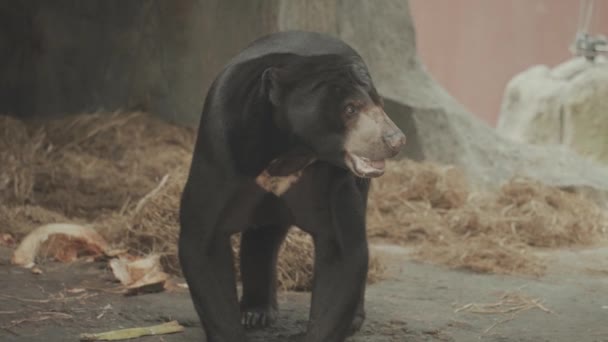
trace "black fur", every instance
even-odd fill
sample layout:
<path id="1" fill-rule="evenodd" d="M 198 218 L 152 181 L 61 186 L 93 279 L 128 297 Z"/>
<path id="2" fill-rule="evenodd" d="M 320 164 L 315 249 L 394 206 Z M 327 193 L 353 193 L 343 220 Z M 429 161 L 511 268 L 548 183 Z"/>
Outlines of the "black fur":
<path id="1" fill-rule="evenodd" d="M 308 342 L 340 342 L 361 326 L 364 316 L 363 302 L 368 263 L 368 252 L 365 228 L 365 212 L 369 181 L 355 177 L 344 167 L 342 146 L 346 127 L 340 115 L 344 102 L 351 97 L 367 98 L 377 104 L 381 102 L 361 57 L 340 40 L 316 33 L 284 32 L 259 39 L 230 61 L 212 85 L 206 98 L 188 180 L 183 192 L 180 211 L 179 257 L 193 300 L 209 342 L 246 342 L 244 325 L 248 327 L 266 326 L 276 317 L 276 262 L 278 249 L 289 227 L 296 225 L 313 236 L 315 245 L 315 271 L 309 324 L 304 340 Z M 318 160 L 305 169 L 299 182 L 280 198 L 264 191 L 255 183 L 255 178 L 272 164 L 269 172 L 282 176 L 301 169 L 311 155 Z M 243 297 L 238 304 L 229 235 L 242 231 L 241 270 L 243 280 Z"/>

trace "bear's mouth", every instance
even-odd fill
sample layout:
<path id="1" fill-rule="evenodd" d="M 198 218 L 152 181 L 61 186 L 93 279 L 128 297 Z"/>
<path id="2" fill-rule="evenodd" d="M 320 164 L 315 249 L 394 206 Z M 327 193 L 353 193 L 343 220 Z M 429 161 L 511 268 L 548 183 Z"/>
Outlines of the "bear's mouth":
<path id="1" fill-rule="evenodd" d="M 346 166 L 353 172 L 356 176 L 364 178 L 371 178 L 378 177 L 384 174 L 385 168 L 385 159 L 374 160 L 348 152 L 346 152 L 345 159 Z"/>

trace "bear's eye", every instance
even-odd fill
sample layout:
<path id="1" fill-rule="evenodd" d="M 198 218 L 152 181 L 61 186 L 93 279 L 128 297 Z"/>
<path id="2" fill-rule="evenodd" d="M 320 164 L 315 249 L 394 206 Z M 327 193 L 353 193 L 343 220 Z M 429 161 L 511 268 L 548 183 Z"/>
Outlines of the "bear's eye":
<path id="1" fill-rule="evenodd" d="M 346 106 L 344 110 L 344 114 L 347 120 L 353 117 L 358 113 L 358 109 L 354 105 L 350 104 Z"/>

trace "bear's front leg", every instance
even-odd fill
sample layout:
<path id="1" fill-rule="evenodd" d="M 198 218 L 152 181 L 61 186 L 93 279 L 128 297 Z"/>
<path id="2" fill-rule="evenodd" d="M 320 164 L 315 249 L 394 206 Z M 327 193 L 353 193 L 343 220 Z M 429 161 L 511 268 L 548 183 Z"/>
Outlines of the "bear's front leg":
<path id="1" fill-rule="evenodd" d="M 229 234 L 222 231 L 222 218 L 227 215 L 226 210 L 231 190 L 229 184 L 221 188 L 209 182 L 203 187 L 195 181 L 189 181 L 184 190 L 180 211 L 181 228 L 179 242 L 179 256 L 182 269 L 190 291 L 195 308 L 201 320 L 208 342 L 246 342 L 244 329 L 240 323 L 240 317 L 235 280 L 234 267 Z M 218 191 L 214 192 L 215 187 Z"/>
<path id="2" fill-rule="evenodd" d="M 331 214 L 326 226 L 315 231 L 315 269 L 309 325 L 303 341 L 310 342 L 343 342 L 352 332 L 352 325 L 358 310 L 362 310 L 362 301 L 364 294 L 368 268 L 368 248 L 365 227 L 365 205 L 363 196 L 358 190 L 352 177 L 340 180 L 332 189 L 329 203 Z"/>

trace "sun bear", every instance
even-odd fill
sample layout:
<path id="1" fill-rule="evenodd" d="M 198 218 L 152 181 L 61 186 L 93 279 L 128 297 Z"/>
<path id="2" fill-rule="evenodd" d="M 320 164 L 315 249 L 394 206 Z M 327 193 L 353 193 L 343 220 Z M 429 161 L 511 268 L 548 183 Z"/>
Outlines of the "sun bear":
<path id="1" fill-rule="evenodd" d="M 288 31 L 259 38 L 230 60 L 212 84 L 206 96 L 188 178 L 181 197 L 180 214 L 179 259 L 193 302 L 209 342 L 246 342 L 246 328 L 263 327 L 273 322 L 277 314 L 276 264 L 279 248 L 290 226 L 296 226 L 312 235 L 315 248 L 314 274 L 309 323 L 301 340 L 309 342 L 340 342 L 360 328 L 365 316 L 363 303 L 368 265 L 368 251 L 365 215 L 370 178 L 381 176 L 385 169 L 385 160 L 396 155 L 405 142 L 405 135 L 388 117 L 362 57 L 346 43 L 332 36 L 312 32 Z M 241 231 L 240 264 L 243 292 L 239 302 L 235 281 L 230 236 Z"/>

